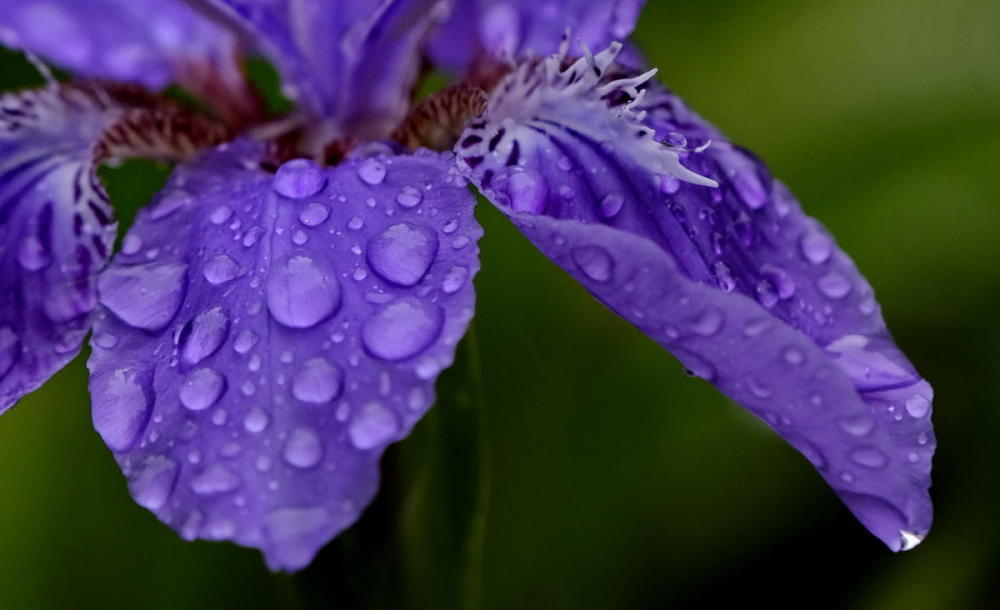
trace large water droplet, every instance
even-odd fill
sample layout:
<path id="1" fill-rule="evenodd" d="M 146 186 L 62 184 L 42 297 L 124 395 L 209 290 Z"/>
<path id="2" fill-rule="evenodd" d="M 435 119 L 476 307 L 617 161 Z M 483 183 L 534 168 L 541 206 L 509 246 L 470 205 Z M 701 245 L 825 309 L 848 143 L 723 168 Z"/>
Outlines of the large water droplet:
<path id="1" fill-rule="evenodd" d="M 299 213 L 299 221 L 304 225 L 310 227 L 315 227 L 326 221 L 329 216 L 329 210 L 324 204 L 313 202 L 305 206 Z"/>
<path id="2" fill-rule="evenodd" d="M 285 197 L 294 198 L 302 198 L 314 195 L 324 188 L 326 178 L 322 169 L 315 163 L 306 159 L 294 159 L 283 164 L 277 171 L 274 177 L 273 184 L 274 190 Z"/>
<path id="3" fill-rule="evenodd" d="M 340 368 L 323 358 L 315 358 L 306 362 L 295 374 L 292 381 L 292 394 L 300 401 L 312 404 L 325 404 L 336 398 L 341 392 L 343 380 L 343 374 Z"/>
<path id="4" fill-rule="evenodd" d="M 239 266 L 232 258 L 225 254 L 219 254 L 214 257 L 205 263 L 203 270 L 203 276 L 211 285 L 219 285 L 232 280 L 238 275 L 240 270 Z"/>
<path id="5" fill-rule="evenodd" d="M 436 232 L 426 226 L 409 223 L 401 223 L 390 226 L 369 242 L 366 253 L 368 262 L 376 273 L 385 280 L 401 286 L 412 286 L 418 283 L 426 273 L 437 255 L 439 244 Z"/>
<path id="6" fill-rule="evenodd" d="M 809 231 L 802 236 L 800 243 L 802 253 L 806 260 L 813 264 L 821 264 L 828 260 L 832 253 L 833 249 L 833 243 L 831 238 L 825 234 L 817 231 Z"/>
<path id="7" fill-rule="evenodd" d="M 906 410 L 912 417 L 919 418 L 926 416 L 930 409 L 931 405 L 930 401 L 922 395 L 918 394 L 915 394 L 906 399 L 904 404 Z"/>
<path id="8" fill-rule="evenodd" d="M 253 407 L 246 415 L 243 422 L 245 430 L 251 433 L 259 433 L 265 430 L 268 426 L 270 422 L 270 417 L 268 413 L 259 407 Z"/>
<path id="9" fill-rule="evenodd" d="M 588 246 L 580 246 L 573 249 L 571 255 L 574 262 L 579 268 L 589 279 L 599 282 L 606 282 L 612 278 L 614 263 L 609 253 L 603 247 L 595 245 Z"/>
<path id="10" fill-rule="evenodd" d="M 395 415 L 379 402 L 372 402 L 363 406 L 354 416 L 349 426 L 349 435 L 352 443 L 358 448 L 364 450 L 375 448 L 392 439 L 397 434 L 398 424 Z"/>
<path id="11" fill-rule="evenodd" d="M 133 327 L 156 332 L 165 327 L 175 316 L 185 295 L 187 265 L 179 263 L 165 263 L 123 267 L 109 267 L 98 277 L 99 301 L 124 322 Z"/>
<path id="12" fill-rule="evenodd" d="M 232 216 L 234 212 L 230 206 L 222 204 L 215 209 L 210 216 L 210 221 L 214 224 L 218 225 L 227 222 Z"/>
<path id="13" fill-rule="evenodd" d="M 95 374 L 91 379 L 90 387 L 92 399 L 92 418 L 95 428 L 112 451 L 121 452 L 129 450 L 141 435 L 149 419 L 150 411 L 150 400 L 146 390 L 151 391 L 151 375 L 142 374 L 134 370 L 120 369 L 108 372 Z"/>
<path id="14" fill-rule="evenodd" d="M 181 355 L 181 360 L 185 365 L 194 366 L 209 356 L 215 353 L 227 338 L 229 329 L 229 318 L 220 306 L 200 314 L 185 325 L 181 332 L 179 340 Z"/>
<path id="15" fill-rule="evenodd" d="M 821 292 L 829 298 L 838 299 L 844 298 L 851 290 L 851 285 L 848 279 L 842 274 L 836 271 L 833 271 L 823 276 L 817 281 L 817 285 Z"/>
<path id="16" fill-rule="evenodd" d="M 886 455 L 880 450 L 874 447 L 864 447 L 853 451 L 850 455 L 851 460 L 857 464 L 868 468 L 877 469 L 883 468 L 888 461 Z"/>
<path id="17" fill-rule="evenodd" d="M 20 341 L 17 335 L 10 326 L 4 326 L 0 328 L 0 380 L 12 369 L 20 354 Z"/>
<path id="18" fill-rule="evenodd" d="M 412 186 L 403 186 L 397 194 L 396 199 L 397 204 L 405 208 L 412 208 L 420 204 L 423 196 L 420 190 Z"/>
<path id="19" fill-rule="evenodd" d="M 226 380 L 221 374 L 211 368 L 202 368 L 190 373 L 181 386 L 179 392 L 181 403 L 190 410 L 197 411 L 205 410 L 215 404 L 226 390 Z"/>
<path id="20" fill-rule="evenodd" d="M 17 256 L 18 261 L 23 268 L 29 271 L 34 271 L 39 270 L 49 265 L 52 259 L 51 255 L 38 238 L 34 236 L 29 236 L 22 239 L 18 245 Z"/>
<path id="21" fill-rule="evenodd" d="M 238 488 L 242 483 L 242 479 L 238 474 L 221 464 L 212 464 L 190 481 L 191 489 L 197 494 L 206 496 L 230 492 Z"/>
<path id="22" fill-rule="evenodd" d="M 362 340 L 365 347 L 370 354 L 383 360 L 396 361 L 408 359 L 424 351 L 436 340 L 440 333 L 444 322 L 444 311 L 436 304 L 412 298 L 404 298 L 384 306 L 364 322 L 362 329 Z"/>
<path id="23" fill-rule="evenodd" d="M 323 452 L 322 444 L 315 432 L 307 428 L 298 428 L 291 432 L 284 446 L 283 457 L 287 463 L 295 467 L 304 469 L 316 466 L 322 458 Z"/>
<path id="24" fill-rule="evenodd" d="M 366 184 L 373 185 L 380 184 L 384 179 L 386 175 L 386 168 L 384 164 L 373 158 L 367 158 L 358 167 L 358 175 Z"/>
<path id="25" fill-rule="evenodd" d="M 285 264 L 272 268 L 267 280 L 267 306 L 273 317 L 282 325 L 292 328 L 310 328 L 334 314 L 341 304 L 341 292 L 339 284 L 333 275 L 324 273 L 311 258 L 304 256 L 293 256 Z"/>
<path id="26" fill-rule="evenodd" d="M 148 457 L 143 463 L 142 469 L 129 479 L 129 489 L 136 502 L 141 506 L 150 510 L 155 511 L 165 506 L 174 488 L 179 470 L 176 462 L 164 456 L 157 455 Z"/>

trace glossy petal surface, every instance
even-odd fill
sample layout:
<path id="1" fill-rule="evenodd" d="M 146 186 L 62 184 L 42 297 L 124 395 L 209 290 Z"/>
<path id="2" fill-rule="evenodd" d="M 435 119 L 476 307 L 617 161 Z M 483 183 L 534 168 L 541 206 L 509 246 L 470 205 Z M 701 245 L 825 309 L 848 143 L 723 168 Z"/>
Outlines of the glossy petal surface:
<path id="1" fill-rule="evenodd" d="M 669 350 L 693 372 L 760 417 L 811 461 L 857 517 L 893 550 L 911 548 L 930 528 L 932 509 L 927 491 L 934 440 L 929 418 L 932 391 L 892 342 L 868 284 L 819 223 L 805 215 L 784 186 L 773 180 L 761 161 L 730 143 L 668 92 L 648 83 L 649 75 L 612 80 L 607 74 L 618 71 L 607 52 L 561 69 L 562 56 L 523 66 L 499 85 L 484 116 L 471 126 L 455 148 L 471 178 L 544 253 L 582 282 L 596 297 Z"/>
<path id="2" fill-rule="evenodd" d="M 227 21 L 246 34 L 249 42 L 255 45 L 273 61 L 283 76 L 287 93 L 298 101 L 304 110 L 314 116 L 333 119 L 332 135 L 344 134 L 377 138 L 386 136 L 404 117 L 419 65 L 420 47 L 432 26 L 445 16 L 446 6 L 441 0 L 355 0 L 332 2 L 321 0 L 283 0 L 268 2 L 249 0 L 196 0 L 195 4 Z"/>
<path id="3" fill-rule="evenodd" d="M 23 395 L 38 387 L 78 353 L 96 302 L 93 277 L 104 264 L 114 238 L 113 212 L 94 172 L 94 152 L 102 130 L 118 116 L 118 110 L 108 107 L 83 89 L 68 88 L 61 91 L 43 90 L 0 96 L 0 413 L 10 407 Z"/>
<path id="4" fill-rule="evenodd" d="M 141 214 L 126 239 L 138 246 L 117 256 L 99 284 L 102 309 L 96 322 L 90 366 L 94 424 L 119 461 L 136 500 L 186 537 L 226 540 L 263 549 L 271 568 L 293 570 L 306 566 L 321 546 L 355 521 L 377 491 L 379 458 L 386 445 L 404 437 L 433 401 L 435 376 L 452 362 L 454 350 L 472 316 L 480 229 L 472 215 L 472 198 L 447 156 L 423 152 L 414 156 L 353 159 L 327 171 L 303 161 L 291 161 L 273 175 L 258 169 L 259 146 L 239 141 L 179 168 L 157 200 Z"/>
<path id="5" fill-rule="evenodd" d="M 579 39 L 592 48 L 603 48 L 613 41 L 626 39 L 634 27 L 645 0 L 613 0 L 597 2 L 589 0 L 457 0 L 448 19 L 439 29 L 431 45 L 431 54 L 436 64 L 458 74 L 469 69 L 476 60 L 486 58 L 520 59 L 529 54 L 539 57 L 554 53 L 568 28 L 573 39 Z"/>
<path id="6" fill-rule="evenodd" d="M 215 64 L 225 71 L 233 71 L 235 38 L 218 26 L 189 8 L 183 0 L 21 0 L 0 3 L 0 43 L 10 47 L 31 51 L 80 76 L 138 83 L 157 89 L 179 79 L 180 73 L 202 68 L 205 63 Z"/>

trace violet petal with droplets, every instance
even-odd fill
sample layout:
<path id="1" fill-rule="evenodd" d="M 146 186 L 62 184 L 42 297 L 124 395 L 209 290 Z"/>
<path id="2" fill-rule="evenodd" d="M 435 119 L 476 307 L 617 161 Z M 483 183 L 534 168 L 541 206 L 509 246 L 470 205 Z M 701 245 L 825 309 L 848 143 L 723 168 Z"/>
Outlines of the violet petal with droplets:
<path id="1" fill-rule="evenodd" d="M 94 424 L 123 467 L 135 500 L 188 538 L 226 539 L 263 550 L 272 569 L 295 570 L 307 565 L 319 548 L 358 518 L 378 488 L 378 459 L 387 445 L 404 437 L 434 400 L 434 379 L 450 362 L 472 316 L 480 229 L 472 214 L 473 200 L 462 178 L 450 169 L 451 155 L 421 152 L 413 156 L 351 159 L 329 170 L 301 160 L 288 162 L 274 176 L 257 168 L 262 146 L 239 140 L 178 168 L 168 185 L 127 234 L 143 247 L 117 255 L 99 282 L 101 311 L 95 324 L 91 368 Z"/>
<path id="2" fill-rule="evenodd" d="M 672 95 L 648 81 L 652 73 L 631 75 L 613 64 L 618 46 L 563 68 L 565 51 L 541 62 L 524 64 L 498 85 L 484 114 L 455 146 L 469 177 L 545 254 L 582 282 L 597 298 L 677 356 L 686 367 L 761 418 L 809 460 L 864 525 L 893 550 L 911 548 L 930 528 L 932 512 L 928 491 L 934 440 L 929 417 L 932 390 L 892 342 L 868 284 L 820 224 L 803 213 L 794 199 L 755 157 L 725 140 Z"/>

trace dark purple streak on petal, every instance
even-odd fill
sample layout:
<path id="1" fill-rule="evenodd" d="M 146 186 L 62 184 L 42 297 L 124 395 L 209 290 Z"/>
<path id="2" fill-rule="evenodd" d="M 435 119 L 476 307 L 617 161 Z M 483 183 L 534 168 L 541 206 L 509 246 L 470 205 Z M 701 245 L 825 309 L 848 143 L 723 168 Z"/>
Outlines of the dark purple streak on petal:
<path id="1" fill-rule="evenodd" d="M 613 50 L 563 68 L 564 54 L 521 66 L 497 87 L 483 116 L 467 130 L 456 149 L 470 178 L 545 254 L 580 280 L 601 301 L 667 348 L 690 369 L 762 419 L 808 458 L 859 519 L 894 551 L 918 544 L 930 528 L 932 509 L 927 491 L 934 441 L 929 416 L 932 391 L 892 342 L 868 284 L 819 223 L 803 214 L 793 197 L 754 156 L 733 145 L 661 87 L 648 82 L 649 74 L 614 79 Z"/>
<path id="2" fill-rule="evenodd" d="M 90 365 L 94 423 L 122 466 L 134 498 L 187 538 L 227 540 L 262 549 L 272 569 L 294 570 L 304 567 L 324 544 L 355 521 L 377 491 L 379 457 L 387 445 L 404 437 L 434 400 L 434 379 L 450 362 L 472 315 L 480 229 L 472 214 L 473 198 L 452 166 L 451 153 L 351 159 L 328 171 L 302 160 L 286 163 L 274 176 L 257 169 L 263 147 L 241 140 L 180 167 L 156 202 L 141 214 L 126 238 L 143 246 L 117 256 L 99 283 L 101 311 L 96 322 Z"/>

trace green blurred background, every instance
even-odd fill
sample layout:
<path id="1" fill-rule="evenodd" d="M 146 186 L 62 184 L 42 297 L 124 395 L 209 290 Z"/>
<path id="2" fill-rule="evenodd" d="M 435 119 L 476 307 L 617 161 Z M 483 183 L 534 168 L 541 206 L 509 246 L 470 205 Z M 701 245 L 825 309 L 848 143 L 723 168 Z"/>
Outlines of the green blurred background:
<path id="1" fill-rule="evenodd" d="M 91 427 L 83 356 L 0 420 L 0 608 L 85 608 L 446 607 L 481 560 L 483 608 L 686 608 L 762 604 L 769 607 L 950 610 L 995 607 L 1000 596 L 1000 408 L 1000 327 L 997 323 L 1000 269 L 1000 3 L 995 0 L 782 0 L 650 1 L 636 37 L 666 82 L 735 140 L 755 150 L 799 196 L 807 210 L 828 225 L 873 284 L 898 342 L 936 389 L 935 529 L 917 550 L 894 556 L 859 526 L 801 456 L 705 383 L 687 378 L 669 355 L 602 307 L 537 252 L 491 208 L 479 206 L 485 228 L 476 330 L 485 404 L 467 410 L 468 363 L 443 378 L 445 402 L 385 461 L 385 491 L 359 525 L 327 547 L 311 568 L 295 576 L 269 574 L 257 552 L 217 543 L 186 543 L 130 500 L 119 470 Z M 153 193 L 165 169 L 135 162 L 104 174 L 125 219 Z M 19 55 L 0 55 L 0 90 L 38 80 Z M 470 524 L 481 518 L 472 500 L 489 486 L 488 514 L 482 538 Z M 475 431 L 484 419 L 487 462 L 478 462 Z"/>

